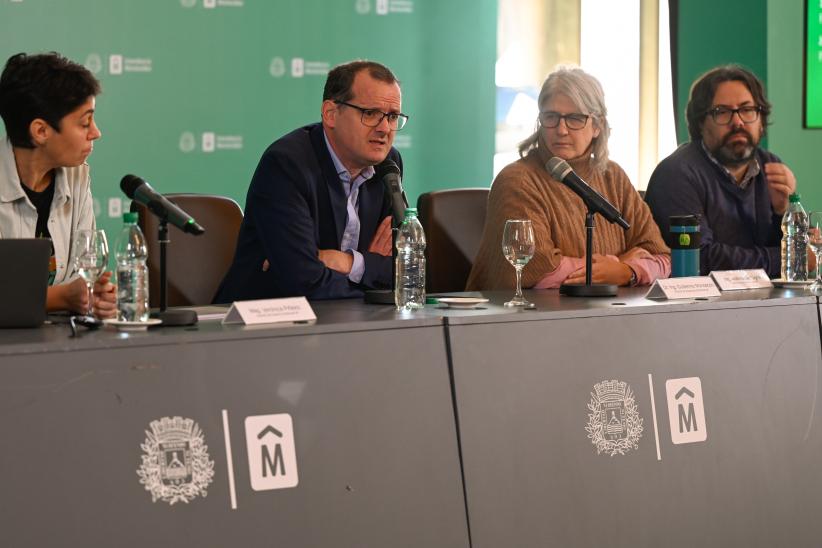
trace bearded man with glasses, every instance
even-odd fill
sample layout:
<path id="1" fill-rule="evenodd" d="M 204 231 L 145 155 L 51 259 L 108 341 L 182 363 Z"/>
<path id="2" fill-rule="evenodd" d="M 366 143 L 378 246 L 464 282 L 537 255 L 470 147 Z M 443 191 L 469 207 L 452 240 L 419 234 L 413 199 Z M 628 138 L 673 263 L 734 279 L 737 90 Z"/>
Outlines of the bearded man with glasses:
<path id="1" fill-rule="evenodd" d="M 403 128 L 409 117 L 401 112 L 401 92 L 399 82 L 387 67 L 371 61 L 354 61 L 334 68 L 329 72 L 324 90 L 320 122 L 297 129 L 274 142 L 264 153 L 252 179 L 247 196 L 245 214 L 238 238 L 234 260 L 215 297 L 217 303 L 245 300 L 297 296 L 305 296 L 311 299 L 332 299 L 362 296 L 365 289 L 391 288 L 392 265 L 391 200 L 374 168 L 388 158 L 402 168 L 402 160 L 398 151 L 392 147 L 395 133 Z"/>
<path id="2" fill-rule="evenodd" d="M 789 196 L 796 190 L 796 180 L 791 170 L 774 155 L 759 146 L 766 129 L 772 106 L 766 98 L 763 84 L 753 73 L 739 66 L 727 65 L 710 70 L 693 84 L 686 112 L 690 140 L 658 165 L 650 179 L 646 199 L 663 234 L 669 234 L 669 216 L 697 214 L 701 216 L 700 270 L 704 276 L 713 270 L 748 269 L 762 268 L 773 278 L 780 277 L 781 257 L 781 218 L 787 208 Z M 815 269 L 813 255 L 809 253 L 809 269 Z"/>

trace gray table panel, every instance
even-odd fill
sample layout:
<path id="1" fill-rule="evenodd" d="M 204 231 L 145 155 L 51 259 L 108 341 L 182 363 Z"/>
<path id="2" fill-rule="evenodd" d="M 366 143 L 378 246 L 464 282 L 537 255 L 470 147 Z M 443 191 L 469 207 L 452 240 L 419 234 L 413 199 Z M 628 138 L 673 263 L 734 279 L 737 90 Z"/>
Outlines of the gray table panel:
<path id="1" fill-rule="evenodd" d="M 45 352 L 8 355 L 0 359 L 0 433 L 4 439 L 0 460 L 0 546 L 351 546 L 468 546 L 467 529 L 443 332 L 442 327 L 410 327 L 406 329 L 309 333 L 293 336 L 231 338 L 224 334 L 209 343 L 207 327 L 192 335 L 165 335 L 182 339 L 171 345 L 158 333 L 135 345 L 109 349 L 106 334 L 86 337 L 85 344 L 100 343 L 100 349 L 78 349 L 70 353 Z M 154 502 L 137 477 L 149 422 L 174 415 L 194 419 L 202 429 L 215 472 L 206 497 L 196 497 L 188 503 Z M 288 412 L 293 417 L 300 482 L 296 488 L 256 492 L 250 486 L 244 428 L 245 416 Z M 239 508 L 231 511 L 221 410 L 228 412 Z"/>
<path id="2" fill-rule="evenodd" d="M 0 329 L 0 357 L 29 353 L 60 352 L 106 348 L 134 348 L 139 346 L 164 344 L 169 345 L 194 344 L 209 341 L 287 337 L 306 334 L 337 333 L 429 326 L 441 326 L 443 322 L 441 314 L 413 314 L 394 311 L 394 306 L 378 305 L 364 305 L 360 299 L 320 301 L 310 303 L 318 318 L 315 324 L 272 324 L 252 326 L 229 325 L 224 327 L 219 321 L 203 321 L 193 327 L 153 328 L 147 331 L 122 333 L 108 327 L 95 331 L 90 331 L 82 327 L 78 328 L 79 337 L 70 338 L 71 331 L 67 323 L 47 324 L 35 329 Z M 218 307 L 208 307 L 209 312 Z"/>
<path id="3" fill-rule="evenodd" d="M 542 320 L 493 322 L 486 316 L 448 318 L 473 547 L 615 546 L 762 546 L 818 546 L 822 533 L 818 512 L 822 505 L 822 405 L 817 401 L 822 363 L 817 307 L 809 297 L 733 303 L 723 296 L 723 302 L 664 308 L 651 307 L 618 316 L 603 307 L 574 319 L 572 310 L 545 313 Z M 595 384 L 611 378 L 629 383 L 645 427 L 636 449 L 620 455 L 599 454 L 587 435 L 588 407 Z M 665 389 L 666 379 L 700 376 L 704 394 L 708 441 L 675 446 L 671 440 Z M 662 460 L 657 461 L 648 374 L 652 375 Z"/>

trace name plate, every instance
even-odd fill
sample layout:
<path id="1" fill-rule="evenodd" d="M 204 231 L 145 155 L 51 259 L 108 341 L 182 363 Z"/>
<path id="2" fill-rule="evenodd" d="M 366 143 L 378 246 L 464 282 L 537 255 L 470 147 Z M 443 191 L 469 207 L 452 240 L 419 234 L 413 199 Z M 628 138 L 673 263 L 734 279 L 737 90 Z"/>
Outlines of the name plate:
<path id="1" fill-rule="evenodd" d="M 713 271 L 710 275 L 718 286 L 721 291 L 766 288 L 771 288 L 773 285 L 770 280 L 764 269 L 752 269 L 748 270 Z"/>
<path id="2" fill-rule="evenodd" d="M 316 316 L 305 297 L 244 301 L 234 302 L 221 323 L 226 324 L 238 324 L 253 325 L 275 323 L 311 322 L 316 321 Z"/>
<path id="3" fill-rule="evenodd" d="M 705 276 L 699 277 L 687 277 L 663 279 L 657 279 L 645 296 L 649 299 L 678 299 L 695 298 L 716 297 L 720 297 L 720 292 L 711 277 Z"/>

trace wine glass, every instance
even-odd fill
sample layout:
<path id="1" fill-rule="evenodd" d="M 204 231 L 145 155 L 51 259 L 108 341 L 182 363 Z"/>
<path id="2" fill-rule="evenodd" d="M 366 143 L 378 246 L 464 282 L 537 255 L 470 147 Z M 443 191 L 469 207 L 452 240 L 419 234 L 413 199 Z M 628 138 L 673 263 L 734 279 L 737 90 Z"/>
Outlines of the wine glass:
<path id="1" fill-rule="evenodd" d="M 76 232 L 74 240 L 74 250 L 75 254 L 74 265 L 79 275 L 85 282 L 87 287 L 89 300 L 87 316 L 93 316 L 93 285 L 104 271 L 108 263 L 109 252 L 107 240 L 104 230 L 82 229 Z"/>
<path id="2" fill-rule="evenodd" d="M 532 257 L 535 251 L 535 242 L 531 220 L 507 220 L 504 229 L 502 243 L 503 254 L 514 267 L 516 272 L 516 293 L 512 300 L 504 303 L 505 307 L 526 307 L 531 305 L 530 301 L 525 300 L 522 293 L 521 282 L 522 270 Z"/>
<path id="3" fill-rule="evenodd" d="M 822 294 L 822 268 L 820 268 L 820 254 L 822 254 L 822 211 L 815 211 L 810 214 L 809 219 L 809 224 L 808 243 L 816 258 L 816 278 L 814 282 L 808 289 L 815 294 Z"/>

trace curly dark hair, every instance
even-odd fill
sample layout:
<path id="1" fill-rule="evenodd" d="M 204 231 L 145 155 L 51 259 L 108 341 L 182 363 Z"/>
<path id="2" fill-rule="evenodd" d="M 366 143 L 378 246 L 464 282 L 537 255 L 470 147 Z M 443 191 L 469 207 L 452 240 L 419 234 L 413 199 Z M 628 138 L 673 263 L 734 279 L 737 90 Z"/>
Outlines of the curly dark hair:
<path id="1" fill-rule="evenodd" d="M 729 81 L 738 81 L 743 83 L 749 90 L 756 104 L 761 108 L 760 115 L 762 121 L 763 133 L 768 123 L 768 117 L 771 112 L 771 105 L 766 98 L 763 84 L 752 72 L 739 65 L 729 64 L 712 69 L 698 78 L 691 87 L 689 99 L 686 109 L 686 118 L 691 141 L 701 140 L 701 125 L 711 106 L 717 88 L 721 83 Z"/>
<path id="2" fill-rule="evenodd" d="M 59 132 L 62 118 L 79 107 L 91 97 L 99 95 L 101 91 L 100 83 L 88 69 L 55 52 L 31 55 L 23 53 L 15 54 L 9 58 L 0 77 L 0 115 L 3 119 L 8 137 L 13 146 L 23 148 L 34 148 L 29 129 L 31 122 L 38 118 L 45 120 L 52 128 Z"/>

